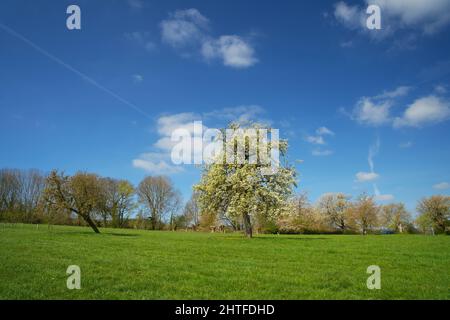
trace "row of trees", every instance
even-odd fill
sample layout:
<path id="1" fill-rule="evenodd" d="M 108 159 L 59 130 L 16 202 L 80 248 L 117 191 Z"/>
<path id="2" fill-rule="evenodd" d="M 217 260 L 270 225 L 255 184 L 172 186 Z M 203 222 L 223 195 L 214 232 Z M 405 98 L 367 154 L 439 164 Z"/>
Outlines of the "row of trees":
<path id="1" fill-rule="evenodd" d="M 153 230 L 185 228 L 209 230 L 211 226 L 223 225 L 232 230 L 242 230 L 251 235 L 254 231 L 264 233 L 357 233 L 365 234 L 373 232 L 406 233 L 420 232 L 427 233 L 444 233 L 449 228 L 450 210 L 450 196 L 436 195 L 420 200 L 417 206 L 418 217 L 414 220 L 402 203 L 377 205 L 373 198 L 364 194 L 353 200 L 347 195 L 340 193 L 324 195 L 314 204 L 309 201 L 306 194 L 299 194 L 277 203 L 277 212 L 269 213 L 270 207 L 247 207 L 243 214 L 238 211 L 227 210 L 233 199 L 225 199 L 216 188 L 216 196 L 214 201 L 197 186 L 191 198 L 183 207 L 180 196 L 169 178 L 162 176 L 151 176 L 144 178 L 135 189 L 129 181 L 101 177 L 95 174 L 81 173 L 70 176 L 54 171 L 46 176 L 36 170 L 1 169 L 0 174 L 0 221 L 32 223 L 87 224 L 97 233 L 99 226 L 144 228 Z M 226 190 L 233 187 L 224 183 L 219 185 Z"/>
<path id="2" fill-rule="evenodd" d="M 417 206 L 418 216 L 415 220 L 402 203 L 394 203 L 383 205 L 378 205 L 373 197 L 363 194 L 352 200 L 350 196 L 340 193 L 331 193 L 323 195 L 316 203 L 311 203 L 308 199 L 307 195 L 303 193 L 290 198 L 280 209 L 279 215 L 272 217 L 258 210 L 250 216 L 252 229 L 259 233 L 312 234 L 321 234 L 325 233 L 342 234 L 395 233 L 418 233 L 435 234 L 448 232 L 450 225 L 450 196 L 436 195 L 420 200 Z M 208 230 L 211 225 L 223 224 L 236 231 L 245 229 L 245 219 L 241 216 L 217 212 L 212 214 L 199 212 L 200 219 L 198 225 L 200 229 Z"/>
<path id="3" fill-rule="evenodd" d="M 151 230 L 185 228 L 207 228 L 215 226 L 228 227 L 235 230 L 243 230 L 248 237 L 252 237 L 254 230 L 261 232 L 306 233 L 340 233 L 357 232 L 363 234 L 371 232 L 412 232 L 418 229 L 424 232 L 446 232 L 449 226 L 450 212 L 450 196 L 435 196 L 421 200 L 416 208 L 420 216 L 414 222 L 402 203 L 378 206 L 373 198 L 364 194 L 353 200 L 343 194 L 325 194 L 313 206 L 304 194 L 294 195 L 296 184 L 296 171 L 287 161 L 288 143 L 283 140 L 270 141 L 263 135 L 268 133 L 257 124 L 251 126 L 252 131 L 243 129 L 237 124 L 231 124 L 229 128 L 235 131 L 231 138 L 223 134 L 216 139 L 222 139 L 222 149 L 217 149 L 208 163 L 204 167 L 200 181 L 194 188 L 194 193 L 183 209 L 180 195 L 169 178 L 162 176 L 150 176 L 143 179 L 136 188 L 128 181 L 101 177 L 95 174 L 81 172 L 71 176 L 54 170 L 46 176 L 35 170 L 24 171 L 4 169 L 0 171 L 0 219 L 8 221 L 29 222 L 71 223 L 75 221 L 89 225 L 97 233 L 100 226 L 147 228 Z M 278 156 L 266 162 L 268 154 Z"/>
<path id="4" fill-rule="evenodd" d="M 147 227 L 154 230 L 164 228 L 167 222 L 172 225 L 177 221 L 176 216 L 181 206 L 181 198 L 170 180 L 166 177 L 145 177 L 136 189 L 129 181 L 101 177 L 95 174 L 80 172 L 72 176 L 66 175 L 56 170 L 47 175 L 35 170 L 1 169 L 0 174 L 0 221 L 32 223 L 79 224 L 88 224 L 95 232 L 99 232 L 98 226 L 108 226 L 120 228 L 133 226 L 130 222 L 140 221 L 140 227 Z M 138 219 L 129 219 L 137 213 Z"/>
<path id="5" fill-rule="evenodd" d="M 0 169 L 0 211 L 1 217 L 5 220 L 11 219 L 16 215 L 20 215 L 20 222 L 30 223 L 34 221 L 36 210 L 40 202 L 41 196 L 45 186 L 45 176 L 37 170 Z"/>
<path id="6" fill-rule="evenodd" d="M 394 203 L 383 205 L 379 205 L 375 202 L 373 197 L 363 194 L 353 200 L 347 195 L 340 193 L 334 194 L 324 194 L 314 206 L 308 201 L 306 195 L 299 195 L 291 202 L 288 209 L 277 222 L 277 226 L 282 232 L 325 233 L 359 233 L 363 234 L 372 233 L 414 233 L 418 232 L 429 233 L 443 233 L 449 228 L 450 210 L 450 197 L 437 195 L 419 201 L 417 208 L 419 215 L 415 221 L 402 203 Z"/>
<path id="7" fill-rule="evenodd" d="M 416 226 L 424 232 L 445 232 L 449 225 L 450 207 L 450 197 L 436 196 L 420 201 L 417 209 L 420 214 L 418 221 L 412 221 L 411 216 L 406 210 L 403 204 L 377 205 L 373 198 L 364 194 L 353 201 L 345 194 L 327 194 L 321 197 L 316 205 L 312 205 L 304 194 L 293 196 L 293 190 L 296 185 L 296 171 L 287 160 L 288 143 L 284 140 L 269 143 L 267 139 L 260 139 L 260 125 L 255 124 L 250 127 L 257 133 L 252 136 L 241 129 L 239 124 L 231 124 L 230 128 L 234 129 L 236 133 L 233 138 L 224 142 L 225 148 L 215 156 L 217 161 L 227 156 L 228 150 L 233 150 L 234 162 L 216 161 L 204 167 L 201 181 L 195 188 L 203 224 L 214 223 L 224 223 L 235 229 L 242 227 L 248 237 L 252 237 L 252 231 L 293 233 L 356 232 L 364 234 L 371 232 L 411 232 L 416 230 Z M 262 151 L 271 150 L 275 147 L 279 151 L 278 168 L 267 175 L 268 165 L 259 161 Z M 252 157 L 257 159 L 256 163 L 248 162 Z"/>

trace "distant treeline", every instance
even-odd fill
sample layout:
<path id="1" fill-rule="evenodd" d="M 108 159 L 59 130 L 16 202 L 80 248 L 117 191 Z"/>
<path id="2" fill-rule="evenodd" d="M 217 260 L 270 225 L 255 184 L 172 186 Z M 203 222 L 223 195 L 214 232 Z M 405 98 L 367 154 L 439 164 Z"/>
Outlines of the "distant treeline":
<path id="1" fill-rule="evenodd" d="M 55 170 L 47 175 L 38 170 L 0 169 L 0 221 L 16 223 L 40 223 L 70 225 L 89 225 L 98 233 L 98 227 L 159 229 L 174 229 L 187 226 L 188 222 L 183 220 L 187 214 L 180 214 L 181 206 L 181 198 L 168 177 L 146 177 L 136 188 L 128 181 L 99 176 L 95 174 L 82 172 L 69 176 Z"/>
<path id="2" fill-rule="evenodd" d="M 265 214 L 253 214 L 248 222 L 238 215 L 228 215 L 226 209 L 215 212 L 205 210 L 198 190 L 194 192 L 188 202 L 183 204 L 179 193 L 170 179 L 164 176 L 147 176 L 135 187 L 129 181 L 103 177 L 95 174 L 82 172 L 69 176 L 55 170 L 47 174 L 37 170 L 0 169 L 0 222 L 25 223 L 40 223 L 70 225 L 89 225 L 98 233 L 98 227 L 133 228 L 159 230 L 242 230 L 246 225 L 250 225 L 254 232 L 265 233 L 424 233 L 432 234 L 448 233 L 450 224 L 450 196 L 437 195 L 421 199 L 417 205 L 418 218 L 414 219 L 402 203 L 378 205 L 373 198 L 364 194 L 355 199 L 341 193 L 325 194 L 313 205 L 304 194 L 298 194 L 289 198 L 276 216 Z"/>

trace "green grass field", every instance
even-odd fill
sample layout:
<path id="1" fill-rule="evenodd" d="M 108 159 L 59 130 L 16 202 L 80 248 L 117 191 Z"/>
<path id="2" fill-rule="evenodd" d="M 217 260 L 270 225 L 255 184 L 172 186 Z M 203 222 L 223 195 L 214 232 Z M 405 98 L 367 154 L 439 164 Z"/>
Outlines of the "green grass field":
<path id="1" fill-rule="evenodd" d="M 400 235 L 370 236 L 336 235 L 260 235 L 248 240 L 239 234 L 223 234 L 102 229 L 102 234 L 94 234 L 90 228 L 54 226 L 50 231 L 47 226 L 17 225 L 0 225 L 0 299 L 450 299 L 450 236 Z M 66 286 L 66 270 L 69 265 L 78 265 L 81 269 L 81 290 L 68 290 Z M 378 265 L 381 269 L 381 290 L 369 290 L 366 286 L 366 270 L 369 265 Z"/>

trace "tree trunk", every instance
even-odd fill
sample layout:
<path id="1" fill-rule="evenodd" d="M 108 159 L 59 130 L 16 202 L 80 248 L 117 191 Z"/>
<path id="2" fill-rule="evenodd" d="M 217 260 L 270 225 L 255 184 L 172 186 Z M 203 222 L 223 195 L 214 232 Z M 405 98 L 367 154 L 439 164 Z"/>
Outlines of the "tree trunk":
<path id="1" fill-rule="evenodd" d="M 118 218 L 117 216 L 118 222 L 118 227 L 120 228 L 124 226 L 125 219 L 124 218 L 124 214 L 121 210 L 118 214 Z"/>
<path id="2" fill-rule="evenodd" d="M 252 227 L 250 217 L 248 213 L 244 213 L 243 216 L 244 223 L 245 233 L 248 238 L 252 238 Z"/>
<path id="3" fill-rule="evenodd" d="M 100 232 L 95 224 L 92 220 L 88 214 L 87 216 L 83 216 L 84 219 L 94 231 L 96 233 L 100 233 Z"/>
<path id="4" fill-rule="evenodd" d="M 173 215 L 173 214 L 172 212 L 170 215 L 170 221 L 169 219 L 170 223 L 170 230 L 173 231 L 174 231 Z"/>
<path id="5" fill-rule="evenodd" d="M 155 215 L 153 214 L 150 218 L 151 225 L 151 229 L 154 230 L 156 230 L 157 226 L 157 219 Z"/>
<path id="6" fill-rule="evenodd" d="M 345 226 L 346 228 L 345 223 L 344 221 L 343 221 L 341 221 L 340 228 L 343 234 L 345 231 Z"/>

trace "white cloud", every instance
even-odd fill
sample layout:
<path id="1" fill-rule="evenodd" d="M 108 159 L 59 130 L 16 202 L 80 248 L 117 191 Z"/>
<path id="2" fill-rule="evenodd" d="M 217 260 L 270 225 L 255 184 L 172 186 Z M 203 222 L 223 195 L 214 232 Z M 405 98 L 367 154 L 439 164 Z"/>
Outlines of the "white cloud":
<path id="1" fill-rule="evenodd" d="M 202 147 L 198 148 L 194 146 L 201 146 L 202 138 L 194 136 L 194 121 L 201 121 L 206 119 L 223 121 L 225 126 L 230 121 L 236 121 L 243 122 L 255 120 L 266 111 L 261 107 L 256 105 L 250 105 L 248 106 L 240 106 L 232 108 L 226 108 L 202 114 L 198 114 L 190 112 L 181 113 L 161 116 L 157 119 L 156 124 L 157 139 L 153 146 L 154 152 L 143 153 L 137 158 L 132 161 L 133 166 L 144 170 L 150 173 L 161 174 L 175 174 L 183 171 L 183 167 L 171 164 L 171 154 L 173 147 L 182 142 L 175 142 L 171 140 L 172 134 L 176 129 L 186 129 L 191 135 L 193 141 L 182 141 L 187 143 L 191 143 L 190 147 L 193 158 L 200 158 L 203 151 Z M 203 133 L 208 127 L 203 124 Z"/>
<path id="2" fill-rule="evenodd" d="M 178 10 L 170 14 L 168 19 L 164 20 L 160 23 L 162 40 L 173 47 L 179 49 L 183 49 L 198 50 L 200 54 L 206 61 L 210 61 L 218 59 L 226 66 L 237 68 L 248 68 L 259 62 L 255 55 L 255 50 L 249 41 L 238 35 L 223 35 L 216 38 L 210 35 L 209 28 L 209 20 L 196 9 L 193 8 L 185 10 Z M 183 52 L 184 56 L 189 56 L 189 53 Z"/>
<path id="3" fill-rule="evenodd" d="M 379 175 L 377 173 L 371 172 L 358 172 L 356 175 L 356 181 L 359 182 L 364 182 L 373 181 L 377 179 L 378 179 Z"/>
<path id="4" fill-rule="evenodd" d="M 308 142 L 314 144 L 324 145 L 325 143 L 325 141 L 322 136 L 308 136 L 304 139 Z"/>
<path id="5" fill-rule="evenodd" d="M 194 121 L 198 121 L 202 120 L 202 117 L 193 113 L 181 113 L 177 114 L 162 116 L 157 120 L 157 131 L 160 137 L 153 146 L 158 149 L 159 149 L 168 154 L 170 153 L 172 149 L 177 143 L 171 140 L 172 133 L 178 129 L 185 129 L 190 133 L 193 138 L 194 134 Z M 203 125 L 203 130 L 207 130 L 207 127 Z M 196 150 L 192 150 L 195 151 L 200 152 L 202 151 Z M 194 137 L 193 140 L 197 140 Z"/>
<path id="6" fill-rule="evenodd" d="M 358 6 L 354 6 L 348 5 L 342 1 L 335 4 L 334 15 L 336 19 L 347 27 L 352 29 L 356 29 L 364 27 L 365 23 L 364 17 L 363 13 Z"/>
<path id="7" fill-rule="evenodd" d="M 343 109 L 341 110 L 352 119 L 361 124 L 376 127 L 388 124 L 395 128 L 406 127 L 420 127 L 445 121 L 450 118 L 450 101 L 433 94 L 428 96 L 416 99 L 412 104 L 407 107 L 401 116 L 394 117 L 391 113 L 391 109 L 396 104 L 395 100 L 408 94 L 411 88 L 406 86 L 401 86 L 391 91 L 386 91 L 381 94 L 371 97 L 361 97 L 358 101 L 350 114 Z M 434 90 L 443 92 L 442 86 Z"/>
<path id="8" fill-rule="evenodd" d="M 397 98 L 407 95 L 410 90 L 410 87 L 404 86 L 400 86 L 391 91 L 385 91 L 378 95 L 371 97 L 363 97 L 359 99 L 352 111 L 351 118 L 362 124 L 370 126 L 380 126 L 391 122 L 392 120 L 390 113 L 391 108 Z"/>
<path id="9" fill-rule="evenodd" d="M 224 35 L 217 39 L 205 41 L 202 46 L 201 53 L 207 59 L 216 59 L 218 58 L 222 60 L 224 65 L 236 68 L 244 68 L 249 67 L 257 63 L 258 59 L 255 57 L 255 53 L 253 48 L 248 41 L 244 40 L 243 38 L 236 35 Z"/>
<path id="10" fill-rule="evenodd" d="M 184 20 L 191 21 L 197 25 L 198 26 L 205 28 L 207 28 L 209 21 L 206 17 L 201 14 L 198 10 L 194 8 L 189 8 L 191 9 L 179 10 L 175 11 L 172 15 L 173 19 L 176 20 Z"/>
<path id="11" fill-rule="evenodd" d="M 319 135 L 333 135 L 331 136 L 335 135 L 335 133 L 326 127 L 322 126 L 324 127 L 318 127 L 320 128 L 316 129 L 316 134 Z"/>
<path id="12" fill-rule="evenodd" d="M 171 164 L 171 151 L 176 142 L 171 141 L 172 132 L 177 129 L 183 128 L 189 131 L 192 136 L 194 129 L 193 121 L 202 120 L 199 116 L 192 113 L 180 113 L 178 114 L 161 116 L 157 121 L 156 125 L 159 138 L 157 140 L 153 145 L 155 152 L 151 152 L 142 154 L 136 159 L 132 161 L 134 167 L 142 169 L 149 173 L 158 174 L 174 174 L 184 171 L 183 167 Z"/>
<path id="13" fill-rule="evenodd" d="M 377 136 L 377 138 L 374 144 L 369 147 L 368 158 L 368 162 L 370 170 L 370 172 L 358 172 L 356 175 L 356 182 L 364 182 L 373 181 L 379 178 L 379 175 L 373 170 L 375 169 L 374 164 L 374 159 L 375 155 L 379 152 L 380 144 L 380 140 Z"/>
<path id="14" fill-rule="evenodd" d="M 333 136 L 336 134 L 335 133 L 326 127 L 323 126 L 318 128 L 315 131 L 316 135 L 309 135 L 305 137 L 305 141 L 306 141 L 312 144 L 319 145 L 325 145 L 326 143 L 324 136 Z M 313 150 L 312 151 L 312 155 L 315 156 L 328 156 L 333 154 L 333 151 L 329 149 L 325 149 L 317 148 Z"/>
<path id="15" fill-rule="evenodd" d="M 394 196 L 390 194 L 381 194 L 376 184 L 374 181 L 379 178 L 379 174 L 374 172 L 374 159 L 375 155 L 379 152 L 380 146 L 380 140 L 378 136 L 375 142 L 369 147 L 368 158 L 368 163 L 370 168 L 370 172 L 357 172 L 355 181 L 360 183 L 367 182 L 373 182 L 374 195 L 374 199 L 377 201 L 390 201 L 394 199 Z"/>
<path id="16" fill-rule="evenodd" d="M 434 95 L 430 95 L 430 96 L 418 99 L 411 104 L 405 111 L 401 117 L 397 117 L 394 121 L 394 127 L 398 128 L 407 126 L 412 127 L 421 127 L 426 125 L 438 123 L 446 120 L 450 118 L 450 103 Z"/>
<path id="17" fill-rule="evenodd" d="M 437 190 L 446 190 L 450 188 L 450 184 L 447 182 L 443 182 L 433 185 L 433 188 Z"/>
<path id="18" fill-rule="evenodd" d="M 381 193 L 378 188 L 376 184 L 373 184 L 374 192 L 375 195 L 374 198 L 377 201 L 383 202 L 390 201 L 394 200 L 394 196 L 391 194 L 381 194 Z"/>
<path id="19" fill-rule="evenodd" d="M 400 97 L 405 96 L 410 92 L 411 88 L 412 87 L 406 86 L 400 86 L 395 89 L 391 91 L 385 91 L 381 94 L 375 97 L 375 98 L 380 99 L 392 99 Z"/>
<path id="20" fill-rule="evenodd" d="M 393 104 L 389 101 L 382 101 L 378 103 L 367 97 L 362 97 L 357 103 L 354 109 L 353 108 L 352 118 L 359 122 L 359 123 L 371 126 L 379 126 L 390 122 L 390 109 Z"/>
<path id="21" fill-rule="evenodd" d="M 395 25 L 396 28 L 416 28 L 420 29 L 427 34 L 432 34 L 444 27 L 450 22 L 450 2 L 446 0 L 365 0 L 367 3 L 379 5 L 383 14 L 386 15 L 389 23 L 394 23 L 395 20 L 400 22 Z"/>
<path id="22" fill-rule="evenodd" d="M 205 118 L 213 118 L 226 121 L 231 121 L 241 123 L 247 123 L 253 121 L 263 122 L 263 123 L 267 124 L 271 122 L 267 120 L 260 117 L 265 113 L 265 109 L 258 105 L 242 105 L 235 107 L 229 107 L 204 113 L 203 116 Z"/>
<path id="23" fill-rule="evenodd" d="M 189 113 L 181 113 L 170 115 L 161 116 L 157 121 L 157 130 L 160 135 L 170 136 L 175 129 L 180 128 L 184 128 L 189 130 L 189 132 L 192 132 L 193 128 L 189 128 L 193 121 L 202 119 L 197 114 L 188 112 Z"/>
<path id="24" fill-rule="evenodd" d="M 178 10 L 173 13 L 169 14 L 169 19 L 164 20 L 160 23 L 162 40 L 166 43 L 174 47 L 181 47 L 191 45 L 202 40 L 205 36 L 204 33 L 208 26 L 209 20 L 200 13 L 197 9 L 191 8 L 192 9 Z"/>
<path id="25" fill-rule="evenodd" d="M 368 162 L 371 172 L 374 172 L 374 159 L 373 161 L 374 156 L 378 154 L 380 147 L 380 140 L 378 136 L 374 144 L 370 146 L 368 156 Z"/>
<path id="26" fill-rule="evenodd" d="M 433 34 L 445 28 L 450 22 L 450 1 L 446 0 L 363 0 L 360 5 L 350 5 L 342 1 L 335 4 L 334 9 L 334 15 L 336 20 L 349 29 L 356 30 L 375 38 L 382 39 L 397 32 L 421 33 L 427 35 Z M 369 5 L 377 5 L 381 8 L 382 26 L 382 30 L 378 30 L 374 32 L 369 31 L 366 27 L 366 20 L 368 16 L 365 11 Z"/>
<path id="27" fill-rule="evenodd" d="M 330 150 L 315 149 L 312 151 L 312 155 L 315 156 L 328 156 L 333 154 L 333 152 L 334 151 Z"/>
<path id="28" fill-rule="evenodd" d="M 315 144 L 322 145 L 326 144 L 326 142 L 323 136 L 330 135 L 328 136 L 333 136 L 336 134 L 335 133 L 326 127 L 323 126 L 318 128 L 315 130 L 316 135 L 309 135 L 305 137 L 305 140 L 310 143 Z"/>
<path id="29" fill-rule="evenodd" d="M 162 175 L 165 174 L 173 174 L 178 173 L 183 171 L 183 167 L 172 165 L 168 163 L 168 159 L 165 158 L 163 154 L 157 153 L 144 153 L 137 158 L 132 161 L 133 166 L 136 168 L 142 169 L 149 173 Z"/>

